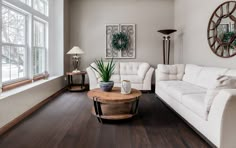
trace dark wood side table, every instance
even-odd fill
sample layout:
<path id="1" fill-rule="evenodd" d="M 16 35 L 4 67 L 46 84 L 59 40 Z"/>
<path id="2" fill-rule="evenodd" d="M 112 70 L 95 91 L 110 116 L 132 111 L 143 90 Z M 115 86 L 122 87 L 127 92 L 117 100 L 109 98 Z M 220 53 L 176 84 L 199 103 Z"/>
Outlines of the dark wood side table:
<path id="1" fill-rule="evenodd" d="M 79 91 L 79 92 L 84 91 L 86 90 L 85 83 L 84 85 L 85 79 L 85 75 L 88 73 L 85 71 L 82 71 L 78 72 L 67 72 L 66 74 L 68 78 L 68 90 L 72 92 Z M 77 75 L 81 75 L 82 79 L 82 80 L 81 84 L 74 84 L 73 81 L 73 76 L 74 76 Z"/>

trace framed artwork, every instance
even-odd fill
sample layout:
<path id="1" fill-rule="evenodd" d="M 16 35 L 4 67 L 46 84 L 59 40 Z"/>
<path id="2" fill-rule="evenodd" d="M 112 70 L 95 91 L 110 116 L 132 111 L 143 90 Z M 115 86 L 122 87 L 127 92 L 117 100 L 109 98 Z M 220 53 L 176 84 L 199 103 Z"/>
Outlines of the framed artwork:
<path id="1" fill-rule="evenodd" d="M 106 24 L 106 44 L 105 57 L 108 58 L 124 58 L 126 59 L 131 58 L 135 58 L 136 54 L 136 50 L 135 45 L 136 43 L 135 38 L 136 32 L 135 28 L 135 24 Z M 127 49 L 125 50 L 119 50 L 113 49 L 112 44 L 112 40 L 113 34 L 120 33 L 118 32 L 122 32 L 126 34 L 128 34 L 127 35 L 129 39 L 129 44 Z"/>

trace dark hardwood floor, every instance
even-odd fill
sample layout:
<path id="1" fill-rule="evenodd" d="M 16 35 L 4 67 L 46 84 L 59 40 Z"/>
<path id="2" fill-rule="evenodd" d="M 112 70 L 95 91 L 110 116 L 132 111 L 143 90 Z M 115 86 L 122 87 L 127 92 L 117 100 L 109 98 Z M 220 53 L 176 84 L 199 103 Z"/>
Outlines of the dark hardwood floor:
<path id="1" fill-rule="evenodd" d="M 65 92 L 32 115 L 8 132 L 0 137 L 0 148 L 152 148 L 200 148 L 211 147 L 203 140 L 187 125 L 174 113 L 169 109 L 159 100 L 155 96 L 155 94 L 145 94 L 140 98 L 139 115 L 132 119 L 116 123 L 110 123 L 100 124 L 94 116 L 90 113 L 92 105 L 92 101 L 88 99 L 86 93 L 73 93 Z"/>

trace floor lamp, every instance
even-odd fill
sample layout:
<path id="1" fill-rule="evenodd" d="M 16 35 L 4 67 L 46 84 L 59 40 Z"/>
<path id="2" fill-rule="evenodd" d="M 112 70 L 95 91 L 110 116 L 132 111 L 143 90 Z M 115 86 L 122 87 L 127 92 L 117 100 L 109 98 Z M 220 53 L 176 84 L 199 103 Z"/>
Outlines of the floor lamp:
<path id="1" fill-rule="evenodd" d="M 169 64 L 170 52 L 170 37 L 169 35 L 177 31 L 178 30 L 170 29 L 166 29 L 164 30 L 158 30 L 158 32 L 162 33 L 164 35 L 163 38 L 163 63 L 165 64 Z"/>

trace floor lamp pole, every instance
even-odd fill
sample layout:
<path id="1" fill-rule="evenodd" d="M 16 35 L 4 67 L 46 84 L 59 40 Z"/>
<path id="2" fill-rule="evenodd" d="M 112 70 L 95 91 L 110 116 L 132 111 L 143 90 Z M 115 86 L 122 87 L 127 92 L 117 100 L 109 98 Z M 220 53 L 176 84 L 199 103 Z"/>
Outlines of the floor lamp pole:
<path id="1" fill-rule="evenodd" d="M 166 37 L 164 35 L 163 40 L 163 62 L 165 65 L 166 59 Z"/>
<path id="2" fill-rule="evenodd" d="M 170 36 L 164 36 L 163 39 L 163 63 L 165 64 L 169 64 L 170 54 Z"/>
<path id="3" fill-rule="evenodd" d="M 164 33 L 163 40 L 163 63 L 165 64 L 169 64 L 170 62 L 169 63 L 170 55 L 170 44 L 171 46 L 170 41 L 170 36 L 168 36 L 172 33 L 177 31 L 178 30 L 171 29 L 168 29 L 164 30 L 159 30 L 158 32 L 162 33 L 163 35 Z"/>

